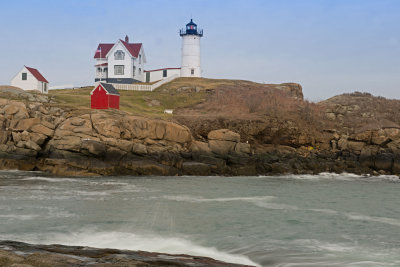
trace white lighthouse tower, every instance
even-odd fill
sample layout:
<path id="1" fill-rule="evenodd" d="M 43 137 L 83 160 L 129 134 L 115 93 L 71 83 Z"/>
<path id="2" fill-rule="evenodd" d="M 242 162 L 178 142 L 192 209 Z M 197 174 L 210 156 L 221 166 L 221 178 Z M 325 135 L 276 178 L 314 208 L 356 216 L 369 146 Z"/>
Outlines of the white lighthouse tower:
<path id="1" fill-rule="evenodd" d="M 181 72 L 181 77 L 201 77 L 200 51 L 200 39 L 203 35 L 203 29 L 197 29 L 197 25 L 192 20 L 186 25 L 186 29 L 180 29 L 180 35 L 182 38 L 182 51 Z"/>

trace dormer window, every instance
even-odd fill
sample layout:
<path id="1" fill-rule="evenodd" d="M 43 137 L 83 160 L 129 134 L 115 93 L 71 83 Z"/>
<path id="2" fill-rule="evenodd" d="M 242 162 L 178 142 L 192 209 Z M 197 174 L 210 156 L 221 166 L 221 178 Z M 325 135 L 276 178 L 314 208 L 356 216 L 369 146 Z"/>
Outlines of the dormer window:
<path id="1" fill-rule="evenodd" d="M 124 60 L 125 53 L 121 50 L 117 50 L 114 54 L 115 60 Z"/>

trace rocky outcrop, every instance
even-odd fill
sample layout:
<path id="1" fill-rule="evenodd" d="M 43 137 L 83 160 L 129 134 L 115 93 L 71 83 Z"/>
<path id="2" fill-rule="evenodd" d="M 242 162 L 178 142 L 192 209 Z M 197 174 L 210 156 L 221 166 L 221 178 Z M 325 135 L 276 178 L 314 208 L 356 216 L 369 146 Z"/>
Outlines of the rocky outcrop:
<path id="1" fill-rule="evenodd" d="M 232 154 L 250 154 L 250 145 L 247 143 L 240 143 L 240 135 L 227 129 L 221 129 L 219 130 L 210 131 L 208 135 L 208 146 L 211 152 L 221 156 Z"/>
<path id="2" fill-rule="evenodd" d="M 143 267 L 158 266 L 197 266 L 201 267 L 210 266 L 220 267 L 229 266 L 245 266 L 218 261 L 211 258 L 187 255 L 183 254 L 176 255 L 152 252 L 109 249 L 101 249 L 89 247 L 56 245 L 33 245 L 25 243 L 12 241 L 0 241 L 0 266 L 28 267 L 81 266 L 94 266 L 115 267 L 128 266 L 132 267 L 139 266 Z"/>
<path id="3" fill-rule="evenodd" d="M 297 99 L 302 100 L 303 100 L 303 96 L 302 87 L 300 84 L 294 83 L 284 83 L 282 84 L 276 85 L 278 89 L 279 89 L 285 92 L 290 96 Z"/>
<path id="4" fill-rule="evenodd" d="M 201 131 L 193 137 L 190 129 L 178 123 L 140 117 L 119 111 L 78 110 L 58 107 L 49 102 L 27 102 L 0 98 L 0 169 L 40 170 L 60 175 L 248 175 L 294 173 L 312 173 L 325 172 L 385 173 L 400 174 L 400 128 L 392 127 L 369 128 L 364 130 L 322 129 L 311 134 L 290 121 L 282 122 L 276 120 L 266 121 L 230 121 L 226 123 L 220 119 L 211 125 L 215 129 L 199 124 Z"/>
<path id="5" fill-rule="evenodd" d="M 0 145 L 0 168 L 5 169 L 40 170 L 50 172 L 57 175 L 109 175 L 122 174 L 145 175 L 222 174 L 231 172 L 231 168 L 227 166 L 227 157 L 248 157 L 250 153 L 250 144 L 240 143 L 240 135 L 225 129 L 210 132 L 208 142 L 201 142 L 192 140 L 192 135 L 187 127 L 171 122 L 150 119 L 134 116 L 121 112 L 93 111 L 83 112 L 72 110 L 64 110 L 53 106 L 40 103 L 29 103 L 5 100 L 0 103 L 0 120 L 1 124 Z"/>

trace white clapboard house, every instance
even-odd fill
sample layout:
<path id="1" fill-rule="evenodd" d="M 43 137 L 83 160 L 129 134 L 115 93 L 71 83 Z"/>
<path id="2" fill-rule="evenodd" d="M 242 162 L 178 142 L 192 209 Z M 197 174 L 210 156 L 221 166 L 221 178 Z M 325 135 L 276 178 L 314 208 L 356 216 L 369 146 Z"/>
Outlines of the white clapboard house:
<path id="1" fill-rule="evenodd" d="M 145 64 L 147 62 L 142 43 L 130 43 L 127 35 L 124 40 L 119 40 L 115 43 L 100 43 L 98 46 L 94 56 L 95 62 L 95 82 L 103 81 L 104 82 L 116 84 L 129 84 L 141 82 L 154 82 L 168 78 L 172 76 L 180 76 L 180 68 L 164 68 L 152 70 L 144 70 Z"/>
<path id="2" fill-rule="evenodd" d="M 145 77 L 144 72 L 144 66 L 146 62 L 146 59 L 142 43 L 130 43 L 127 35 L 124 40 L 119 40 L 115 43 L 100 43 L 94 55 L 96 75 L 95 76 L 95 82 L 101 81 L 109 83 L 120 83 L 129 84 L 144 81 Z"/>
<path id="3" fill-rule="evenodd" d="M 11 85 L 17 87 L 18 87 L 24 90 L 36 90 L 42 93 L 48 93 L 48 85 L 49 83 L 44 77 L 37 69 L 24 66 L 14 77 L 11 81 Z"/>

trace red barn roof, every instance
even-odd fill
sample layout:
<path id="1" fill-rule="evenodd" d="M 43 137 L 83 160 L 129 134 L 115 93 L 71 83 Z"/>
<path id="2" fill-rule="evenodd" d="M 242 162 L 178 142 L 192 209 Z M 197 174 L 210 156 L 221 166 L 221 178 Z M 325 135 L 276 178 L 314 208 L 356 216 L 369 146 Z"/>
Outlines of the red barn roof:
<path id="1" fill-rule="evenodd" d="M 120 40 L 121 42 L 126 48 L 133 57 L 138 57 L 138 55 L 142 46 L 142 43 L 128 43 L 122 40 Z M 115 44 L 107 44 L 103 43 L 105 44 L 99 44 L 94 56 L 95 59 L 100 58 L 100 54 L 99 50 L 101 47 L 101 58 L 105 58 L 105 57 Z"/>
<path id="2" fill-rule="evenodd" d="M 42 75 L 37 69 L 33 68 L 32 68 L 25 66 L 26 68 L 37 80 L 42 82 L 49 83 Z"/>

